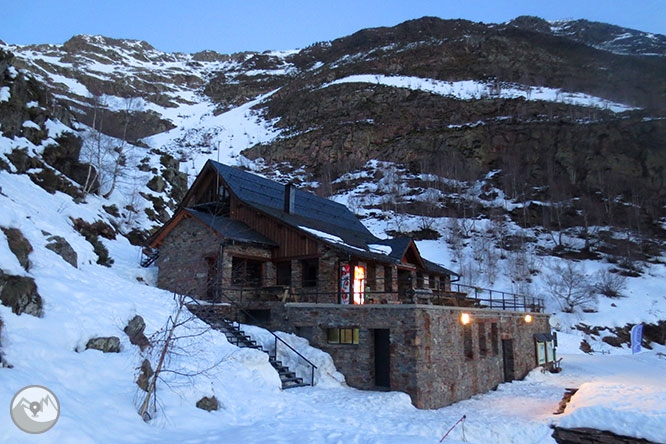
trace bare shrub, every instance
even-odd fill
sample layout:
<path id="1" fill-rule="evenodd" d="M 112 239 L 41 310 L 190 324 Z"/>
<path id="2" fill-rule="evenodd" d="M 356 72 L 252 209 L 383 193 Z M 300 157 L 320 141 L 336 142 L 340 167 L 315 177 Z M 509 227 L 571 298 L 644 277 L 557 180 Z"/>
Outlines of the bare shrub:
<path id="1" fill-rule="evenodd" d="M 594 287 L 597 292 L 611 298 L 618 298 L 623 296 L 622 292 L 626 286 L 626 277 L 618 273 L 614 273 L 605 269 L 597 272 L 595 276 L 596 280 Z"/>
<path id="2" fill-rule="evenodd" d="M 588 305 L 596 301 L 594 293 L 594 288 L 585 272 L 583 268 L 577 265 L 573 262 L 567 262 L 565 266 L 559 265 L 551 267 L 544 278 L 547 290 L 558 303 L 564 312 L 571 313 L 578 307 L 584 308 Z"/>

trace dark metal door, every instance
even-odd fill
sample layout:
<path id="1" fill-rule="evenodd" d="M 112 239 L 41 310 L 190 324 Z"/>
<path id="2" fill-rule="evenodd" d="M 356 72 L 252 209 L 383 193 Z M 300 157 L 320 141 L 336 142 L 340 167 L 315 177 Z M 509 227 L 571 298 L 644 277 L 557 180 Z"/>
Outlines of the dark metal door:
<path id="1" fill-rule="evenodd" d="M 504 381 L 509 382 L 515 379 L 514 368 L 514 362 L 513 339 L 502 339 L 502 348 L 504 368 Z"/>
<path id="2" fill-rule="evenodd" d="M 378 387 L 390 388 L 390 329 L 374 329 L 375 349 L 375 385 Z"/>

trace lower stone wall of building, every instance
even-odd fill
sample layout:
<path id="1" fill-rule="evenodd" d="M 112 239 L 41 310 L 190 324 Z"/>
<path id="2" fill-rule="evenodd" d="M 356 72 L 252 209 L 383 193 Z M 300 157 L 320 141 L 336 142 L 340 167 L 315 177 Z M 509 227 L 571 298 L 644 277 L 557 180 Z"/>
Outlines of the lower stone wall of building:
<path id="1" fill-rule="evenodd" d="M 375 369 L 375 335 L 378 329 L 388 329 L 390 333 L 390 389 L 409 393 L 414 405 L 420 408 L 438 408 L 492 389 L 505 380 L 502 339 L 506 340 L 507 350 L 513 351 L 514 379 L 520 379 L 537 365 L 534 333 L 550 332 L 547 315 L 532 314 L 533 322 L 525 323 L 522 313 L 421 305 L 380 305 L 348 306 L 329 304 L 286 304 L 285 309 L 273 323 L 274 328 L 297 333 L 306 332 L 312 345 L 325 351 L 332 356 L 338 370 L 344 374 L 349 385 L 361 389 L 377 389 Z M 327 339 L 327 328 L 358 328 L 359 344 L 330 344 Z M 472 321 L 468 326 L 462 326 L 459 316 L 464 312 L 470 313 Z M 497 335 L 492 335 L 494 323 Z"/>
<path id="2" fill-rule="evenodd" d="M 413 395 L 417 393 L 416 366 L 416 357 L 417 349 L 413 346 L 417 333 L 413 308 L 396 305 L 377 305 L 365 306 L 322 304 L 286 304 L 286 318 L 283 324 L 283 329 L 295 332 L 306 330 L 312 332 L 309 338 L 311 345 L 325 351 L 332 356 L 337 367 L 345 376 L 347 383 L 351 386 L 362 389 L 376 389 L 375 378 L 375 330 L 380 329 L 390 329 L 390 386 Z M 359 344 L 329 344 L 327 340 L 327 328 L 359 328 Z"/>
<path id="3" fill-rule="evenodd" d="M 416 319 L 419 333 L 418 362 L 417 367 L 418 389 L 415 401 L 416 406 L 422 408 L 437 408 L 493 389 L 505 380 L 503 340 L 507 349 L 507 360 L 512 352 L 514 372 L 512 379 L 523 379 L 537 364 L 534 334 L 549 332 L 548 316 L 532 314 L 532 323 L 524 322 L 524 313 L 453 309 L 436 307 L 432 309 L 419 310 Z M 471 323 L 464 327 L 460 321 L 461 312 L 470 313 Z M 493 337 L 493 325 L 497 326 L 497 336 Z"/>

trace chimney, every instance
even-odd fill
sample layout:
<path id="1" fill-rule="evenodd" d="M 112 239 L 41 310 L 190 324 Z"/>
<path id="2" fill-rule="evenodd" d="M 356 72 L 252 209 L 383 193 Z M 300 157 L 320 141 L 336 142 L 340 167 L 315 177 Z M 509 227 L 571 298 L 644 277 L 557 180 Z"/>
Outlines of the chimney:
<path id="1" fill-rule="evenodd" d="M 295 187 L 290 183 L 286 183 L 284 191 L 284 212 L 290 214 L 294 214 L 295 198 Z"/>

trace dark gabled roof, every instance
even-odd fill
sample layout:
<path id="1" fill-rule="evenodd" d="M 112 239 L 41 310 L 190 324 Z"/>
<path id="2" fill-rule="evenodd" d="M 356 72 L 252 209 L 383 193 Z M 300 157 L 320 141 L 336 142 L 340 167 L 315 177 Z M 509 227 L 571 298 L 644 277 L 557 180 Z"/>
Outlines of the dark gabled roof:
<path id="1" fill-rule="evenodd" d="M 211 228 L 224 237 L 224 238 L 242 242 L 259 244 L 267 246 L 277 246 L 277 244 L 259 233 L 258 233 L 242 222 L 234 220 L 224 217 L 198 211 L 186 207 L 185 211 L 193 216 L 203 223 Z"/>
<path id="2" fill-rule="evenodd" d="M 427 271 L 428 271 L 441 274 L 447 274 L 459 277 L 460 275 L 440 265 L 423 258 L 424 263 Z"/>
<path id="3" fill-rule="evenodd" d="M 284 196 L 285 186 L 279 183 L 245 171 L 210 160 L 210 162 L 229 186 L 234 194 L 242 201 L 294 226 L 305 226 L 337 236 L 352 245 L 365 247 L 369 243 L 378 243 L 379 239 L 370 232 L 346 206 L 301 190 L 295 189 L 294 213 L 284 213 Z"/>
<path id="4" fill-rule="evenodd" d="M 321 240 L 349 254 L 378 261 L 399 263 L 413 240 L 406 237 L 394 239 L 380 239 L 372 234 L 346 206 L 304 191 L 295 189 L 294 211 L 290 214 L 284 211 L 285 185 L 240 169 L 209 160 L 209 162 L 230 188 L 232 193 L 243 202 L 293 227 L 313 229 L 341 239 L 343 243 L 318 236 Z M 238 236 L 238 240 L 260 243 L 273 246 L 274 243 L 242 223 L 224 218 L 223 224 L 218 220 L 207 221 L 201 218 L 213 218 L 213 216 L 190 209 L 186 210 L 226 237 Z M 432 262 L 422 259 L 427 271 L 458 276 L 457 274 Z M 390 246 L 391 252 L 387 254 L 371 250 L 371 244 Z M 229 224 L 234 221 L 237 225 Z M 210 224 L 217 224 L 217 228 Z M 226 230 L 227 234 L 219 230 Z"/>
<path id="5" fill-rule="evenodd" d="M 392 250 L 389 256 L 397 260 L 401 260 L 411 242 L 411 238 L 405 237 L 401 237 L 399 238 L 387 239 L 379 241 L 377 243 L 391 247 Z"/>

